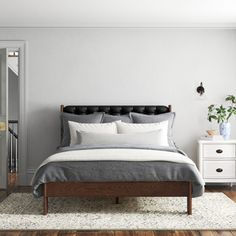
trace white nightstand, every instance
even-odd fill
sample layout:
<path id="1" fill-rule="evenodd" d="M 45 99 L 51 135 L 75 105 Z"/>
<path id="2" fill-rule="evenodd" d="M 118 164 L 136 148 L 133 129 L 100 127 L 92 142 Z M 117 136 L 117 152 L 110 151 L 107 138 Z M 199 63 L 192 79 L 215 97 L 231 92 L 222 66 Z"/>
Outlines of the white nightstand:
<path id="1" fill-rule="evenodd" d="M 198 143 L 199 147 L 198 162 L 198 167 L 201 174 L 206 183 L 232 183 L 236 183 L 236 140 L 214 141 L 199 140 Z"/>

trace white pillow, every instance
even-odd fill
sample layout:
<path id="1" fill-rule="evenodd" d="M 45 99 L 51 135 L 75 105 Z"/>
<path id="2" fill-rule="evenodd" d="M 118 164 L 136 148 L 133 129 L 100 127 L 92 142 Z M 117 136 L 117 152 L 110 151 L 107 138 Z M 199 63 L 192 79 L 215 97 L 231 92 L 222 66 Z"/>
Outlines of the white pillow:
<path id="1" fill-rule="evenodd" d="M 69 125 L 70 135 L 70 145 L 73 145 L 78 143 L 77 132 L 85 132 L 102 133 L 113 134 L 117 134 L 117 128 L 115 122 L 109 123 L 81 123 L 70 121 L 68 121 Z"/>
<path id="2" fill-rule="evenodd" d="M 161 135 L 161 146 L 169 146 L 168 139 L 168 121 L 165 121 L 157 123 L 145 123 L 139 124 L 135 123 L 125 123 L 120 121 L 116 121 L 117 129 L 118 133 L 123 134 L 138 133 L 143 132 L 147 132 L 159 130 L 162 130 Z"/>
<path id="3" fill-rule="evenodd" d="M 143 132 L 127 134 L 112 134 L 96 133 L 82 132 L 78 132 L 78 137 L 81 142 L 80 144 L 85 145 L 115 145 L 113 146 L 120 145 L 128 145 L 133 146 L 142 145 L 147 146 L 151 145 L 158 146 L 163 146 L 162 141 L 162 130 L 160 129 L 161 130 L 157 130 L 149 132 Z"/>

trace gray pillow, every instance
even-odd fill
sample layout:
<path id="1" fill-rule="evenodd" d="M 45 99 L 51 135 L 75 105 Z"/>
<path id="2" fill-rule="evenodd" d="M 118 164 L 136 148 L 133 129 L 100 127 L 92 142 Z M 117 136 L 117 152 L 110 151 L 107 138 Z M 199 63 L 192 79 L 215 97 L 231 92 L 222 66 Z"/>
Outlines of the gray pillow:
<path id="1" fill-rule="evenodd" d="M 84 145 L 89 145 L 93 146 L 100 145 L 127 145 L 134 146 L 141 145 L 148 146 L 152 145 L 157 146 L 162 146 L 162 133 L 161 135 L 162 130 L 154 130 L 156 131 L 138 133 L 126 134 L 113 134 L 99 133 L 79 132 L 77 131 L 78 140 L 80 140 L 79 144 Z"/>
<path id="2" fill-rule="evenodd" d="M 164 121 L 168 120 L 168 135 L 169 143 L 172 147 L 174 144 L 174 143 L 172 139 L 173 133 L 173 127 L 175 116 L 175 112 L 171 112 L 155 115 L 148 115 L 131 112 L 130 114 L 132 119 L 133 123 L 155 123 Z"/>
<path id="3" fill-rule="evenodd" d="M 96 113 L 85 115 L 79 115 L 68 113 L 66 113 L 62 112 L 61 115 L 61 147 L 69 146 L 70 144 L 70 134 L 68 121 L 72 121 L 82 123 L 101 123 L 104 113 Z"/>
<path id="4" fill-rule="evenodd" d="M 104 114 L 103 118 L 102 123 L 108 123 L 121 120 L 123 122 L 128 123 L 132 123 L 132 122 L 131 118 L 129 114 L 125 115 L 116 115 L 118 116 L 114 115 Z"/>

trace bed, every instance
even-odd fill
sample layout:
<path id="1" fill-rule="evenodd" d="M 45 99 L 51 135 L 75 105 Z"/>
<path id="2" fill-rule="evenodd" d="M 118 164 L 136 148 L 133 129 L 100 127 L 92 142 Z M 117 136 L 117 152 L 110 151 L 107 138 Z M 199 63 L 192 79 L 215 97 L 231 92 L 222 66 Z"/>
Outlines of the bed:
<path id="1" fill-rule="evenodd" d="M 118 205 L 120 197 L 146 197 L 150 196 L 167 197 L 187 197 L 187 214 L 192 215 L 192 198 L 201 196 L 204 191 L 204 182 L 199 173 L 195 165 L 182 151 L 177 149 L 173 143 L 169 147 L 157 146 L 148 143 L 136 145 L 124 145 L 123 143 L 116 145 L 111 145 L 113 141 L 108 145 L 104 145 L 100 143 L 95 145 L 70 145 L 66 144 L 61 147 L 56 154 L 49 157 L 40 165 L 35 174 L 32 181 L 34 196 L 39 197 L 43 196 L 43 212 L 46 216 L 48 212 L 48 197 L 113 197 Z M 127 119 L 133 111 L 134 114 L 153 117 L 154 116 L 163 117 L 171 112 L 171 106 L 97 106 L 65 106 L 61 105 L 61 113 L 66 114 L 84 117 L 94 114 L 105 114 L 108 120 L 107 124 L 110 125 L 115 117 L 123 119 Z M 62 125 L 62 140 L 65 135 L 65 129 Z M 135 134 L 136 138 L 135 144 L 138 143 L 139 134 Z M 122 141 L 130 135 L 124 135 Z M 149 131 L 148 136 L 153 135 Z M 85 137 L 89 134 L 84 132 Z M 70 142 L 72 142 L 72 133 Z M 82 122 L 86 123 L 86 119 Z"/>

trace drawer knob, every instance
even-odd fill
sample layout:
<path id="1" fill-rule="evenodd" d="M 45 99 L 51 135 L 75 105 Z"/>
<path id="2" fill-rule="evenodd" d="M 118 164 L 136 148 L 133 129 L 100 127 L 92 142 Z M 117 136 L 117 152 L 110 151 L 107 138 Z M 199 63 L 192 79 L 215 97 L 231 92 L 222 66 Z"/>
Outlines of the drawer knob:
<path id="1" fill-rule="evenodd" d="M 223 151 L 222 149 L 218 149 L 217 148 L 216 153 L 220 154 L 224 152 Z"/>
<path id="2" fill-rule="evenodd" d="M 217 168 L 216 171 L 219 172 L 223 172 L 223 169 L 221 168 Z"/>

